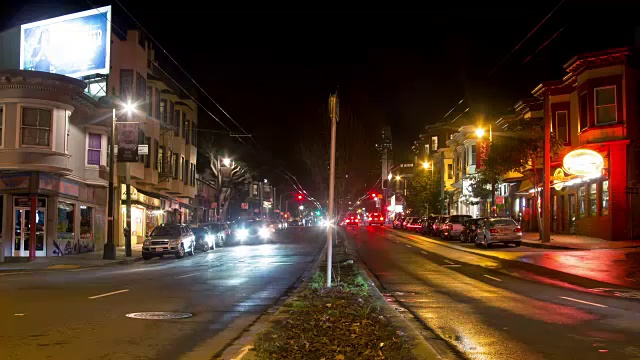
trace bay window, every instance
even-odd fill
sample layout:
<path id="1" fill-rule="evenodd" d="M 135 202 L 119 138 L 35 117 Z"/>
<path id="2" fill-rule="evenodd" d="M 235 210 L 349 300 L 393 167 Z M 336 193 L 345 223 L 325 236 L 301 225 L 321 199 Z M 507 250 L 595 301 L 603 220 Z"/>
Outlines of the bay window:
<path id="1" fill-rule="evenodd" d="M 90 133 L 88 134 L 87 149 L 87 165 L 99 166 L 101 161 L 101 155 L 102 135 L 100 134 Z"/>
<path id="2" fill-rule="evenodd" d="M 598 88 L 594 89 L 595 95 L 595 124 L 600 125 L 614 123 L 616 122 L 616 90 L 615 86 Z"/>
<path id="3" fill-rule="evenodd" d="M 21 133 L 21 145 L 50 147 L 50 135 L 52 119 L 52 111 L 48 109 L 33 108 L 27 107 L 23 107 L 22 110 Z"/>
<path id="4" fill-rule="evenodd" d="M 557 111 L 555 114 L 555 128 L 556 138 L 565 144 L 569 144 L 569 130 L 568 132 L 569 127 L 568 112 L 566 111 Z"/>

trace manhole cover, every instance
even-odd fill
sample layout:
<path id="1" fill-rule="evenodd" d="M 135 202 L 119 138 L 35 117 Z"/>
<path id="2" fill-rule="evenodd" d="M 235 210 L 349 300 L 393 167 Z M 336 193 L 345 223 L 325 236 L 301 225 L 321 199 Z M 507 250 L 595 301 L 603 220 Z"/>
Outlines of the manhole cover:
<path id="1" fill-rule="evenodd" d="M 126 317 L 140 319 L 180 319 L 192 317 L 192 314 L 188 313 L 176 312 L 140 312 L 136 313 L 132 313 L 126 314 Z"/>

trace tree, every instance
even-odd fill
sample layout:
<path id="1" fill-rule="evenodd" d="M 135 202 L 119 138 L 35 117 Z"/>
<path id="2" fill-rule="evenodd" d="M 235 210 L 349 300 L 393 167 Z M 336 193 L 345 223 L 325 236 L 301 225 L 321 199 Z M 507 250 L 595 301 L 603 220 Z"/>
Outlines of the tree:
<path id="1" fill-rule="evenodd" d="M 478 171 L 485 185 L 499 179 L 499 177 L 510 172 L 517 172 L 527 177 L 534 186 L 534 189 L 537 195 L 539 178 L 535 160 L 544 156 L 544 123 L 542 118 L 525 119 L 521 117 L 512 121 L 507 125 L 506 132 L 494 133 L 488 154 L 485 160 L 483 169 Z M 552 133 L 551 140 L 551 158 L 557 156 L 564 145 Z M 540 215 L 538 211 L 538 221 L 540 224 Z"/>
<path id="2" fill-rule="evenodd" d="M 410 194 L 407 198 L 407 206 L 421 215 L 427 215 L 430 213 L 436 213 L 440 212 L 441 206 L 443 200 L 440 196 L 440 184 L 441 182 L 439 176 L 430 171 L 418 171 L 412 178 L 408 189 Z"/>
<path id="3" fill-rule="evenodd" d="M 218 219 L 225 219 L 231 198 L 238 189 L 239 185 L 251 179 L 251 173 L 248 167 L 245 163 L 235 160 L 231 162 L 228 167 L 221 163 L 226 155 L 223 151 L 216 146 L 212 136 L 204 141 L 200 141 L 199 151 L 208 158 L 208 169 L 216 180 L 218 186 L 218 190 L 216 198 L 218 209 Z"/>

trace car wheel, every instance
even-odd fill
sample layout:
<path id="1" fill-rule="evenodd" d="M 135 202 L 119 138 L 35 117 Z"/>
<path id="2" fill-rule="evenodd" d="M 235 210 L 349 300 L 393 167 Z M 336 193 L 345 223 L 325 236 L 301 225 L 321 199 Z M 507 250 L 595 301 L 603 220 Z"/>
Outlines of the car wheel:
<path id="1" fill-rule="evenodd" d="M 185 245 L 181 244 L 175 255 L 176 258 L 179 259 L 183 258 L 185 254 L 185 251 L 184 246 Z"/>
<path id="2" fill-rule="evenodd" d="M 516 247 L 520 247 L 521 246 L 521 242 L 515 242 L 514 244 Z"/>
<path id="3" fill-rule="evenodd" d="M 460 234 L 459 237 L 459 241 L 464 243 L 465 241 L 466 243 L 464 235 L 462 234 Z"/>
<path id="4" fill-rule="evenodd" d="M 142 256 L 144 260 L 150 260 L 153 256 L 145 254 L 142 255 Z"/>
<path id="5" fill-rule="evenodd" d="M 192 242 L 190 249 L 190 251 L 186 254 L 189 256 L 194 256 L 195 254 L 195 242 Z"/>
<path id="6" fill-rule="evenodd" d="M 202 251 L 204 252 L 208 252 L 210 250 L 210 246 L 209 246 L 208 242 L 205 241 L 202 247 Z"/>

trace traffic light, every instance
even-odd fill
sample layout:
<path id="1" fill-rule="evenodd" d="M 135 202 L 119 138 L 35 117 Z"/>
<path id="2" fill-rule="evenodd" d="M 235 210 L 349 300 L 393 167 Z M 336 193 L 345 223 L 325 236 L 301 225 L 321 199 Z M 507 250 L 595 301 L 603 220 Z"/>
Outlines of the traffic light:
<path id="1" fill-rule="evenodd" d="M 297 197 L 298 200 L 301 201 L 305 198 L 304 197 L 302 194 L 298 194 Z"/>
<path id="2" fill-rule="evenodd" d="M 376 193 L 372 193 L 371 196 L 373 199 L 377 198 L 377 194 Z"/>

